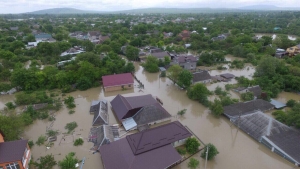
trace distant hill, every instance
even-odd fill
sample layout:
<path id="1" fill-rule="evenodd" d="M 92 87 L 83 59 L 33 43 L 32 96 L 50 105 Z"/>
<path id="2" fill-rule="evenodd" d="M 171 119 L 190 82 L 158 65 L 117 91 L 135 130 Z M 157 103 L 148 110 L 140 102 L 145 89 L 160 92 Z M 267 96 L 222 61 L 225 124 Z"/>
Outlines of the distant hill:
<path id="1" fill-rule="evenodd" d="M 154 13 L 166 14 L 171 13 L 181 13 L 185 14 L 194 13 L 214 13 L 231 12 L 239 12 L 243 11 L 239 9 L 221 8 L 217 8 L 219 9 L 213 8 L 145 8 L 141 9 L 136 9 L 119 11 L 111 12 L 109 13 L 128 13 L 132 14 L 145 13 L 145 14 Z"/>
<path id="2" fill-rule="evenodd" d="M 246 6 L 238 8 L 238 9 L 245 10 L 298 10 L 299 12 L 300 8 L 283 7 L 278 7 L 273 5 L 255 5 L 251 6 Z"/>
<path id="3" fill-rule="evenodd" d="M 50 9 L 40 10 L 32 12 L 28 12 L 27 14 L 77 14 L 94 13 L 103 13 L 99 11 L 88 11 L 82 10 L 71 8 L 54 8 Z"/>

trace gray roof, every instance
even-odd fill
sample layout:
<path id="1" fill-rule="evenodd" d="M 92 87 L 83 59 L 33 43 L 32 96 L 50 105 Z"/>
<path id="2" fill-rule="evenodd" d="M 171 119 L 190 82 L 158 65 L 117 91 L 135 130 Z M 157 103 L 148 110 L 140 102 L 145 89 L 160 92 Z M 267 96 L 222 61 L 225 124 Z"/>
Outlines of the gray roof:
<path id="1" fill-rule="evenodd" d="M 136 155 L 161 147 L 189 137 L 193 135 L 179 122 L 177 121 L 171 123 L 143 131 L 135 134 L 129 135 L 126 138 L 131 148 L 133 153 Z"/>
<path id="2" fill-rule="evenodd" d="M 221 74 L 220 76 L 227 79 L 231 79 L 235 77 L 233 74 L 227 73 L 223 73 L 225 74 Z"/>
<path id="3" fill-rule="evenodd" d="M 258 110 L 259 111 L 255 111 L 250 114 L 243 115 L 239 118 L 235 118 L 231 119 L 235 125 L 236 125 L 246 133 L 258 141 L 260 141 L 261 137 L 264 136 L 269 135 L 272 133 L 279 131 L 284 131 L 288 129 L 288 127 L 269 116 Z"/>
<path id="4" fill-rule="evenodd" d="M 111 105 L 114 112 L 119 121 L 126 118 L 131 117 L 137 113 L 141 108 L 147 105 L 150 105 L 158 102 L 153 98 L 151 94 L 147 94 L 149 95 L 136 96 L 130 97 L 123 97 L 122 95 L 118 95 L 111 101 Z"/>
<path id="5" fill-rule="evenodd" d="M 254 96 L 259 97 L 261 96 L 262 90 L 258 84 L 257 86 L 249 87 L 248 88 L 249 91 L 253 92 Z"/>
<path id="6" fill-rule="evenodd" d="M 133 118 L 137 125 L 141 125 L 146 124 L 160 120 L 168 118 L 172 117 L 171 116 L 159 103 L 154 103 L 156 104 L 150 105 L 145 106 L 136 113 L 133 117 Z"/>
<path id="7" fill-rule="evenodd" d="M 253 112 L 254 111 L 259 110 L 263 111 L 263 112 L 274 108 L 274 106 L 270 103 L 264 100 L 260 99 L 255 99 L 257 100 L 254 100 L 246 102 L 241 102 L 237 103 L 227 106 L 224 107 L 224 113 L 227 117 L 231 118 L 233 117 L 237 117 L 240 115 L 248 114 Z"/>
<path id="8" fill-rule="evenodd" d="M 273 99 L 272 98 L 270 103 L 275 106 L 276 109 L 280 109 L 287 106 L 286 105 L 286 104 L 283 103 Z"/>
<path id="9" fill-rule="evenodd" d="M 105 124 L 108 124 L 108 115 L 107 102 L 105 101 L 99 101 L 98 104 L 94 105 L 91 106 L 90 111 L 94 113 L 94 116 L 92 124 L 93 126 L 97 126 Z M 94 103 L 93 101 L 92 105 Z"/>
<path id="10" fill-rule="evenodd" d="M 265 136 L 270 140 L 278 147 L 291 157 L 297 161 L 298 165 L 300 164 L 300 146 L 299 142 L 300 138 L 300 133 L 290 128 L 286 129 L 285 127 L 286 130 L 277 130 L 273 132 L 268 136 Z"/>
<path id="11" fill-rule="evenodd" d="M 193 73 L 193 83 L 197 82 L 211 79 L 211 77 L 209 73 L 207 72 L 209 71 L 200 71 L 202 72 L 197 72 Z"/>
<path id="12" fill-rule="evenodd" d="M 16 140 L 18 141 L 14 141 L 4 142 L 0 143 L 0 164 L 3 163 L 10 162 L 21 161 L 24 154 L 25 150 L 27 147 L 28 140 Z"/>
<path id="13" fill-rule="evenodd" d="M 166 56 L 170 56 L 168 52 L 162 51 L 164 52 L 159 52 L 151 53 L 150 55 L 155 57 L 159 59 L 162 59 Z"/>
<path id="14" fill-rule="evenodd" d="M 260 111 L 257 111 L 251 114 L 243 115 L 239 118 L 231 119 L 235 125 L 239 126 L 239 128 L 252 137 L 258 141 L 264 140 L 268 142 L 271 146 L 276 147 L 277 151 L 284 156 L 288 156 L 292 158 L 300 165 L 300 146 L 299 142 L 300 138 L 300 133 L 297 131 L 287 126 L 267 115 Z"/>
<path id="15" fill-rule="evenodd" d="M 89 142 L 93 142 L 94 144 L 95 150 L 99 150 L 100 146 L 105 145 L 103 144 L 108 144 L 114 141 L 114 137 L 115 138 L 119 136 L 118 133 L 114 132 L 112 127 L 107 125 L 102 125 L 102 126 L 95 128 L 91 128 L 89 138 Z"/>
<path id="16" fill-rule="evenodd" d="M 190 62 L 197 62 L 197 58 L 195 56 L 191 55 L 180 55 L 182 56 L 178 56 L 176 59 L 178 63 L 185 63 L 189 61 Z"/>

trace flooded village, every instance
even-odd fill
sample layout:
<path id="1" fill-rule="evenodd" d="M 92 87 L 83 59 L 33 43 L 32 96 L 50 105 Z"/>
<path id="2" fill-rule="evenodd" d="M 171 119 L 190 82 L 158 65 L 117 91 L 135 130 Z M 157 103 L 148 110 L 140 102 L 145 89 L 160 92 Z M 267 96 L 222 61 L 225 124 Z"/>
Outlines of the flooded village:
<path id="1" fill-rule="evenodd" d="M 4 15 L 0 19 L 0 169 L 68 169 L 72 168 L 89 169 L 158 169 L 166 168 L 187 169 L 295 169 L 300 167 L 300 115 L 300 34 L 297 23 L 300 12 L 262 12 L 209 14 L 131 14 L 50 15 L 46 14 Z M 277 23 L 277 18 L 284 22 Z M 294 18 L 292 23 L 288 18 Z M 25 19 L 14 19 L 20 17 Z"/>
<path id="2" fill-rule="evenodd" d="M 211 115 L 210 110 L 199 103 L 189 99 L 186 95 L 186 91 L 173 84 L 173 82 L 167 78 L 160 78 L 158 73 L 147 73 L 136 61 L 135 66 L 136 70 L 135 75 L 144 85 L 144 89 L 137 88 L 139 84 L 135 80 L 133 89 L 118 91 L 104 92 L 103 87 L 92 88 L 86 91 L 78 91 L 67 94 L 74 97 L 76 106 L 74 114 L 68 114 L 68 110 L 65 106 L 54 115 L 56 120 L 52 123 L 47 120 L 36 120 L 33 124 L 26 128 L 23 137 L 32 140 L 37 140 L 40 135 L 44 135 L 49 127 L 53 130 L 59 130 L 59 134 L 53 146 L 49 147 L 35 145 L 32 149 L 32 157 L 35 160 L 42 156 L 49 154 L 53 154 L 56 160 L 61 160 L 70 152 L 75 152 L 77 157 L 81 159 L 85 158 L 85 162 L 83 168 L 103 168 L 100 154 L 91 150 L 94 144 L 88 141 L 89 132 L 92 125 L 93 116 L 89 112 L 90 107 L 93 100 L 107 100 L 109 106 L 108 110 L 109 122 L 110 126 L 118 123 L 110 107 L 110 102 L 116 95 L 120 94 L 124 96 L 137 96 L 149 94 L 159 98 L 163 101 L 163 106 L 172 116 L 172 121 L 179 121 L 186 126 L 198 137 L 205 143 L 212 143 L 217 147 L 220 154 L 212 161 L 208 162 L 207 167 L 212 169 L 237 168 L 251 169 L 254 168 L 285 168 L 289 169 L 295 166 L 272 151 L 266 147 L 253 139 L 248 135 L 232 124 L 227 118 L 223 117 L 218 119 Z M 229 72 L 237 76 L 242 75 L 250 77 L 254 74 L 254 67 L 250 66 L 240 70 L 237 69 L 220 71 L 214 70 L 210 71 L 211 75 Z M 281 101 L 292 99 L 300 100 L 300 96 L 296 94 L 282 92 L 277 99 Z M 78 126 L 72 134 L 62 134 L 66 132 L 64 128 L 65 124 L 73 121 L 77 122 Z M 218 86 L 223 88 L 227 82 L 221 82 L 206 85 L 212 91 Z M 78 138 L 83 138 L 85 142 L 82 147 L 73 147 L 73 141 Z M 1 104 L 14 100 L 13 95 L 1 96 Z M 205 160 L 200 157 L 200 152 L 192 156 L 200 161 L 200 168 L 204 168 Z M 174 167 L 177 169 L 186 169 L 188 160 Z M 177 111 L 187 109 L 186 114 L 181 117 L 177 115 Z M 238 94 L 231 92 L 233 98 L 239 98 Z M 119 133 L 125 133 L 125 129 L 121 129 Z M 230 82 L 234 84 L 234 80 Z"/>

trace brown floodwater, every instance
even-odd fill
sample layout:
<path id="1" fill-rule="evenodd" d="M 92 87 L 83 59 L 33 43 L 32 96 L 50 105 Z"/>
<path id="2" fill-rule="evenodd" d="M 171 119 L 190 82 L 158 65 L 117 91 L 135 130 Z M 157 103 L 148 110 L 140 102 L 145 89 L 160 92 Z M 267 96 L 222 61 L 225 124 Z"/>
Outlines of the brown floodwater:
<path id="1" fill-rule="evenodd" d="M 159 73 L 148 73 L 144 71 L 142 67 L 135 63 L 136 69 L 136 76 L 145 85 L 145 89 L 141 91 L 137 88 L 137 83 L 135 83 L 135 89 L 129 90 L 104 93 L 102 87 L 93 88 L 86 91 L 78 91 L 67 94 L 75 97 L 76 106 L 74 114 L 68 114 L 68 109 L 64 107 L 59 111 L 55 113 L 56 119 L 53 124 L 52 130 L 59 130 L 58 139 L 50 149 L 47 149 L 45 145 L 41 146 L 34 145 L 32 149 L 33 160 L 35 160 L 47 154 L 53 154 L 57 161 L 61 160 L 70 152 L 75 152 L 78 159 L 87 158 L 83 168 L 90 169 L 103 169 L 99 152 L 94 155 L 90 149 L 93 144 L 87 141 L 88 136 L 92 121 L 93 115 L 89 115 L 89 108 L 92 100 L 103 99 L 110 101 L 118 94 L 123 94 L 126 96 L 130 96 L 148 94 L 159 97 L 163 102 L 163 106 L 171 115 L 176 116 L 178 110 L 187 109 L 186 115 L 177 119 L 182 123 L 187 126 L 205 143 L 213 143 L 220 152 L 214 160 L 208 162 L 207 169 L 286 169 L 290 169 L 294 167 L 291 163 L 285 160 L 279 156 L 273 153 L 267 148 L 253 139 L 243 132 L 232 126 L 228 119 L 224 117 L 217 119 L 211 115 L 209 109 L 197 102 L 187 98 L 186 91 L 180 89 L 176 86 L 167 78 L 159 78 Z M 40 135 L 45 135 L 46 128 L 50 126 L 51 122 L 44 120 L 36 120 L 34 124 L 26 128 L 24 134 L 25 138 L 36 141 Z M 73 121 L 77 122 L 78 126 L 73 134 L 66 135 L 64 140 L 61 139 L 66 130 L 63 128 L 66 124 Z M 84 145 L 77 147 L 73 146 L 73 139 L 81 137 L 85 140 Z M 208 84 L 209 90 L 213 90 L 218 86 L 224 88 L 225 82 Z M 116 120 L 110 108 L 109 110 L 109 120 L 110 124 L 115 124 Z M 200 168 L 204 168 L 205 162 L 198 153 L 193 157 L 200 160 Z M 188 169 L 186 161 L 175 167 L 175 169 Z M 3 96 L 9 98 L 4 98 L 0 96 L 0 104 L 6 103 L 6 99 L 11 100 L 10 96 Z M 234 98 L 239 98 L 238 94 L 230 92 Z M 243 74 L 235 70 L 237 74 Z M 281 98 L 287 97 L 283 95 Z M 233 81 L 230 83 L 236 83 Z"/>

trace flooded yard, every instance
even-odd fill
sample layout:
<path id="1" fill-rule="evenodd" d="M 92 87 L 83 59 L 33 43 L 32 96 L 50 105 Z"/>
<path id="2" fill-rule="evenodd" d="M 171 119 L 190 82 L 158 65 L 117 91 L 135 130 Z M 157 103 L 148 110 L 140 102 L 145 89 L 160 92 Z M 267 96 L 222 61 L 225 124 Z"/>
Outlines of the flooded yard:
<path id="1" fill-rule="evenodd" d="M 123 94 L 126 96 L 131 96 L 149 94 L 159 97 L 163 102 L 163 106 L 172 116 L 176 116 L 178 111 L 183 109 L 187 109 L 186 115 L 177 119 L 183 124 L 188 127 L 205 143 L 211 143 L 215 145 L 220 153 L 216 157 L 213 161 L 208 162 L 207 169 L 272 169 L 276 168 L 281 169 L 292 169 L 294 165 L 272 152 L 267 148 L 253 139 L 243 132 L 239 130 L 224 117 L 217 119 L 211 115 L 209 109 L 203 106 L 198 102 L 188 99 L 185 91 L 178 88 L 167 78 L 159 78 L 159 73 L 146 73 L 142 68 L 135 62 L 137 78 L 143 83 L 145 87 L 142 91 L 137 88 L 137 82 L 134 89 L 130 90 L 111 92 L 104 93 L 102 87 L 93 88 L 86 91 L 78 91 L 66 94 L 75 97 L 76 106 L 74 114 L 68 114 L 68 109 L 64 107 L 54 115 L 56 119 L 53 124 L 52 130 L 59 130 L 60 132 L 57 140 L 51 148 L 47 149 L 45 145 L 39 146 L 35 145 L 32 149 L 33 160 L 37 160 L 41 156 L 52 153 L 57 161 L 61 160 L 70 152 L 76 152 L 77 159 L 87 158 L 83 168 L 90 169 L 101 169 L 103 168 L 99 152 L 94 154 L 90 149 L 93 144 L 87 141 L 89 131 L 91 127 L 93 116 L 89 112 L 90 105 L 93 100 L 104 99 L 110 101 L 118 94 Z M 45 135 L 47 127 L 51 125 L 50 121 L 37 120 L 34 124 L 26 128 L 24 134 L 24 138 L 31 140 L 36 141 L 40 135 Z M 255 72 L 250 66 L 249 70 L 245 69 L 241 70 L 225 70 L 221 71 L 215 70 L 210 71 L 211 75 L 229 72 L 237 76 L 240 75 L 249 76 Z M 68 132 L 63 128 L 66 124 L 73 121 L 77 122 L 78 126 L 73 134 L 66 135 L 65 140 L 62 138 L 64 133 Z M 230 83 L 235 83 L 234 79 L 233 81 L 227 83 L 223 82 L 211 84 L 208 85 L 209 90 L 213 90 L 218 86 L 224 88 L 225 84 Z M 0 109 L 9 100 L 15 99 L 13 96 L 0 96 Z M 83 145 L 78 147 L 73 146 L 73 140 L 82 137 L 85 141 Z M 109 109 L 109 124 L 115 124 L 116 120 L 111 110 Z M 198 153 L 193 157 L 200 160 L 200 168 L 204 168 L 205 162 Z M 178 169 L 187 169 L 188 160 L 173 168 Z M 282 95 L 278 96 L 282 99 L 287 99 L 295 97 L 293 96 L 288 96 Z M 239 97 L 235 92 L 230 92 L 233 98 Z"/>

